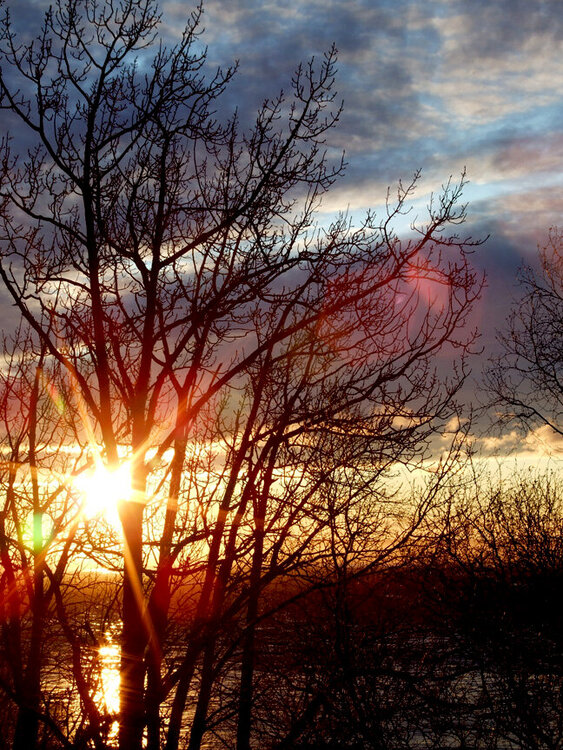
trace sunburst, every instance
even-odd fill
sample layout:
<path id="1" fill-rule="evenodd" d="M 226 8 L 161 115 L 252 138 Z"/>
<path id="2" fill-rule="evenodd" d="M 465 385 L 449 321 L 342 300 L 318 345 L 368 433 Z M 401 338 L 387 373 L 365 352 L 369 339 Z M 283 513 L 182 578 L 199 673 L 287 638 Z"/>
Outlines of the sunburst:
<path id="1" fill-rule="evenodd" d="M 83 514 L 89 518 L 103 517 L 108 521 L 115 524 L 119 524 L 118 502 L 130 499 L 132 494 L 130 467 L 128 463 L 123 463 L 114 469 L 110 469 L 99 460 L 92 469 L 79 476 L 75 481 L 75 485 L 83 499 Z"/>

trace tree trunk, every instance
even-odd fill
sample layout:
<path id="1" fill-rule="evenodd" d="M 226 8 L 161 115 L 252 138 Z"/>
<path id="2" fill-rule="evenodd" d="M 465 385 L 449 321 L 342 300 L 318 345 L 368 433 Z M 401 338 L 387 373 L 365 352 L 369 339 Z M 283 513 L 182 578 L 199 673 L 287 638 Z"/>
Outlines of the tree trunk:
<path id="1" fill-rule="evenodd" d="M 200 648 L 204 642 L 207 649 L 215 647 L 216 629 L 214 625 L 205 633 L 208 623 L 215 622 L 215 615 L 222 605 L 225 583 L 228 578 L 234 558 L 237 522 L 233 523 L 224 557 L 217 577 L 216 573 L 227 516 L 236 486 L 237 481 L 249 440 L 251 425 L 255 415 L 253 410 L 242 443 L 232 469 L 219 511 L 219 518 L 215 526 L 209 552 L 207 568 L 194 620 L 193 637 L 178 673 L 178 680 L 171 713 L 165 750 L 177 750 L 183 713 Z M 248 492 L 244 492 L 238 508 L 239 515 L 241 518 L 248 499 Z"/>
<path id="2" fill-rule="evenodd" d="M 42 361 L 42 356 L 36 371 L 31 396 L 29 416 L 29 462 L 32 486 L 33 508 L 33 588 L 31 600 L 32 623 L 31 636 L 24 682 L 24 703 L 19 707 L 13 746 L 14 750 L 31 750 L 36 747 L 38 739 L 41 668 L 41 652 L 44 618 L 44 572 L 43 549 L 43 514 L 40 503 L 36 456 L 37 426 L 37 410 Z"/>
<path id="3" fill-rule="evenodd" d="M 13 750 L 31 750 L 37 746 L 39 722 L 38 718 L 40 698 L 41 656 L 41 643 L 43 631 L 44 613 L 43 572 L 38 565 L 34 577 L 34 600 L 32 605 L 33 617 L 30 646 L 24 682 L 24 703 L 19 707 L 13 746 Z"/>
<path id="4" fill-rule="evenodd" d="M 206 727 L 206 719 L 214 678 L 214 661 L 216 637 L 216 627 L 210 637 L 204 653 L 200 688 L 199 693 L 198 700 L 190 734 L 188 750 L 199 750 Z"/>
<path id="5" fill-rule="evenodd" d="M 260 578 L 263 564 L 265 504 L 268 492 L 265 488 L 260 505 L 260 510 L 255 520 L 255 541 L 251 572 L 249 598 L 247 610 L 247 626 L 243 644 L 239 701 L 239 709 L 237 733 L 237 750 L 250 750 L 251 719 L 253 692 L 253 680 L 255 660 L 255 643 L 256 629 L 255 625 L 258 612 L 258 605 L 260 589 Z"/>
<path id="6" fill-rule="evenodd" d="M 147 750 L 160 750 L 160 738 L 161 728 L 160 707 L 163 692 L 161 671 L 162 667 L 162 646 L 166 629 L 170 599 L 170 579 L 172 568 L 171 551 L 175 520 L 177 515 L 178 500 L 186 448 L 186 438 L 176 440 L 165 522 L 160 544 L 158 569 L 154 586 L 149 603 L 149 610 L 152 626 L 150 645 L 148 656 L 146 708 L 147 726 Z"/>
<path id="7" fill-rule="evenodd" d="M 177 750 L 178 746 L 183 714 L 199 650 L 200 646 L 199 642 L 192 642 L 189 647 L 179 671 L 178 685 L 174 696 L 169 724 L 165 750 Z"/>
<path id="8" fill-rule="evenodd" d="M 123 501 L 120 510 L 124 539 L 124 554 L 125 558 L 122 611 L 122 632 L 120 682 L 120 712 L 119 745 L 120 750 L 141 750 L 144 721 L 144 652 L 146 641 L 146 631 L 143 616 L 142 547 L 142 530 L 143 504 L 132 501 Z"/>

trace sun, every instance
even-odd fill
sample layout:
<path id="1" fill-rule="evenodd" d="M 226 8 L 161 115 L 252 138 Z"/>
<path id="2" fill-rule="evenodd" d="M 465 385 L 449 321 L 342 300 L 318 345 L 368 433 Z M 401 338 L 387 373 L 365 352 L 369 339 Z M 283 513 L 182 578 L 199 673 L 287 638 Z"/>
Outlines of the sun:
<path id="1" fill-rule="evenodd" d="M 76 479 L 75 484 L 83 500 L 83 512 L 88 518 L 102 517 L 113 523 L 117 523 L 119 519 L 118 514 L 118 503 L 123 500 L 129 499 L 132 493 L 131 484 L 130 467 L 126 462 L 112 471 L 100 462 L 90 471 L 85 473 Z"/>

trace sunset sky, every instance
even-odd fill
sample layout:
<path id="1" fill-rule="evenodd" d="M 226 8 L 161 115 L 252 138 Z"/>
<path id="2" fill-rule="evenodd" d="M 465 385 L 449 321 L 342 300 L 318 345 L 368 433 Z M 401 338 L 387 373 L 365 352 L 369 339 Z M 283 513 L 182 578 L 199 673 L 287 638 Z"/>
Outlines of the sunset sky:
<path id="1" fill-rule="evenodd" d="M 73 747 L 144 750 L 352 747 L 562 747 L 563 691 L 560 589 L 563 554 L 563 0 L 0 0 L 0 737 L 15 750 Z"/>
<path id="2" fill-rule="evenodd" d="M 344 148 L 348 164 L 346 174 L 329 193 L 319 219 L 328 222 L 337 210 L 347 209 L 358 217 L 367 207 L 382 208 L 386 190 L 400 178 L 407 181 L 419 167 L 424 172 L 413 215 L 422 215 L 430 192 L 466 166 L 469 182 L 465 195 L 470 207 L 466 231 L 474 237 L 491 236 L 484 246 L 476 250 L 475 263 L 486 270 L 488 281 L 476 320 L 481 328 L 485 355 L 473 365 L 476 378 L 482 362 L 494 348 L 494 330 L 502 327 L 512 294 L 517 294 L 516 271 L 522 261 L 534 262 L 537 245 L 545 243 L 550 226 L 560 223 L 561 191 L 563 184 L 563 11 L 558 0 L 298 0 L 271 2 L 257 0 L 206 0 L 203 22 L 210 63 L 227 64 L 239 60 L 239 71 L 222 104 L 229 110 L 238 107 L 242 122 L 249 121 L 264 98 L 288 86 L 297 63 L 322 54 L 334 42 L 339 52 L 338 92 L 345 105 L 339 127 L 328 135 L 328 145 L 337 155 Z M 41 0 L 8 0 L 16 26 L 33 34 L 38 27 L 38 9 L 49 5 Z M 162 2 L 164 36 L 172 43 L 181 31 L 191 6 L 190 2 Z"/>

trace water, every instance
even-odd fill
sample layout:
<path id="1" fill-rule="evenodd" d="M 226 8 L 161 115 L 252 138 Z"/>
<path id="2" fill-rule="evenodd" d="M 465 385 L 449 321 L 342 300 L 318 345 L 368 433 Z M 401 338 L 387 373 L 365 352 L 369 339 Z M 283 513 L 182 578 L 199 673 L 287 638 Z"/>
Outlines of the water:
<path id="1" fill-rule="evenodd" d="M 110 630 L 105 633 L 104 637 L 105 643 L 98 648 L 99 672 L 99 686 L 94 697 L 96 704 L 101 711 L 115 716 L 110 726 L 107 739 L 108 746 L 113 747 L 117 744 L 119 724 L 117 719 L 120 705 L 119 699 L 120 677 L 119 673 L 120 663 L 120 648 L 114 633 Z"/>
<path id="2" fill-rule="evenodd" d="M 120 673 L 120 626 L 116 623 L 108 626 L 96 645 L 84 646 L 81 653 L 81 666 L 82 678 L 99 712 L 105 735 L 104 739 L 108 748 L 118 747 L 118 728 Z M 68 642 L 57 640 L 50 644 L 43 675 L 44 683 L 44 694 L 48 703 L 49 712 L 67 736 L 78 736 L 85 728 L 83 708 L 74 672 L 72 656 L 68 649 Z M 89 632 L 94 632 L 94 626 Z"/>

